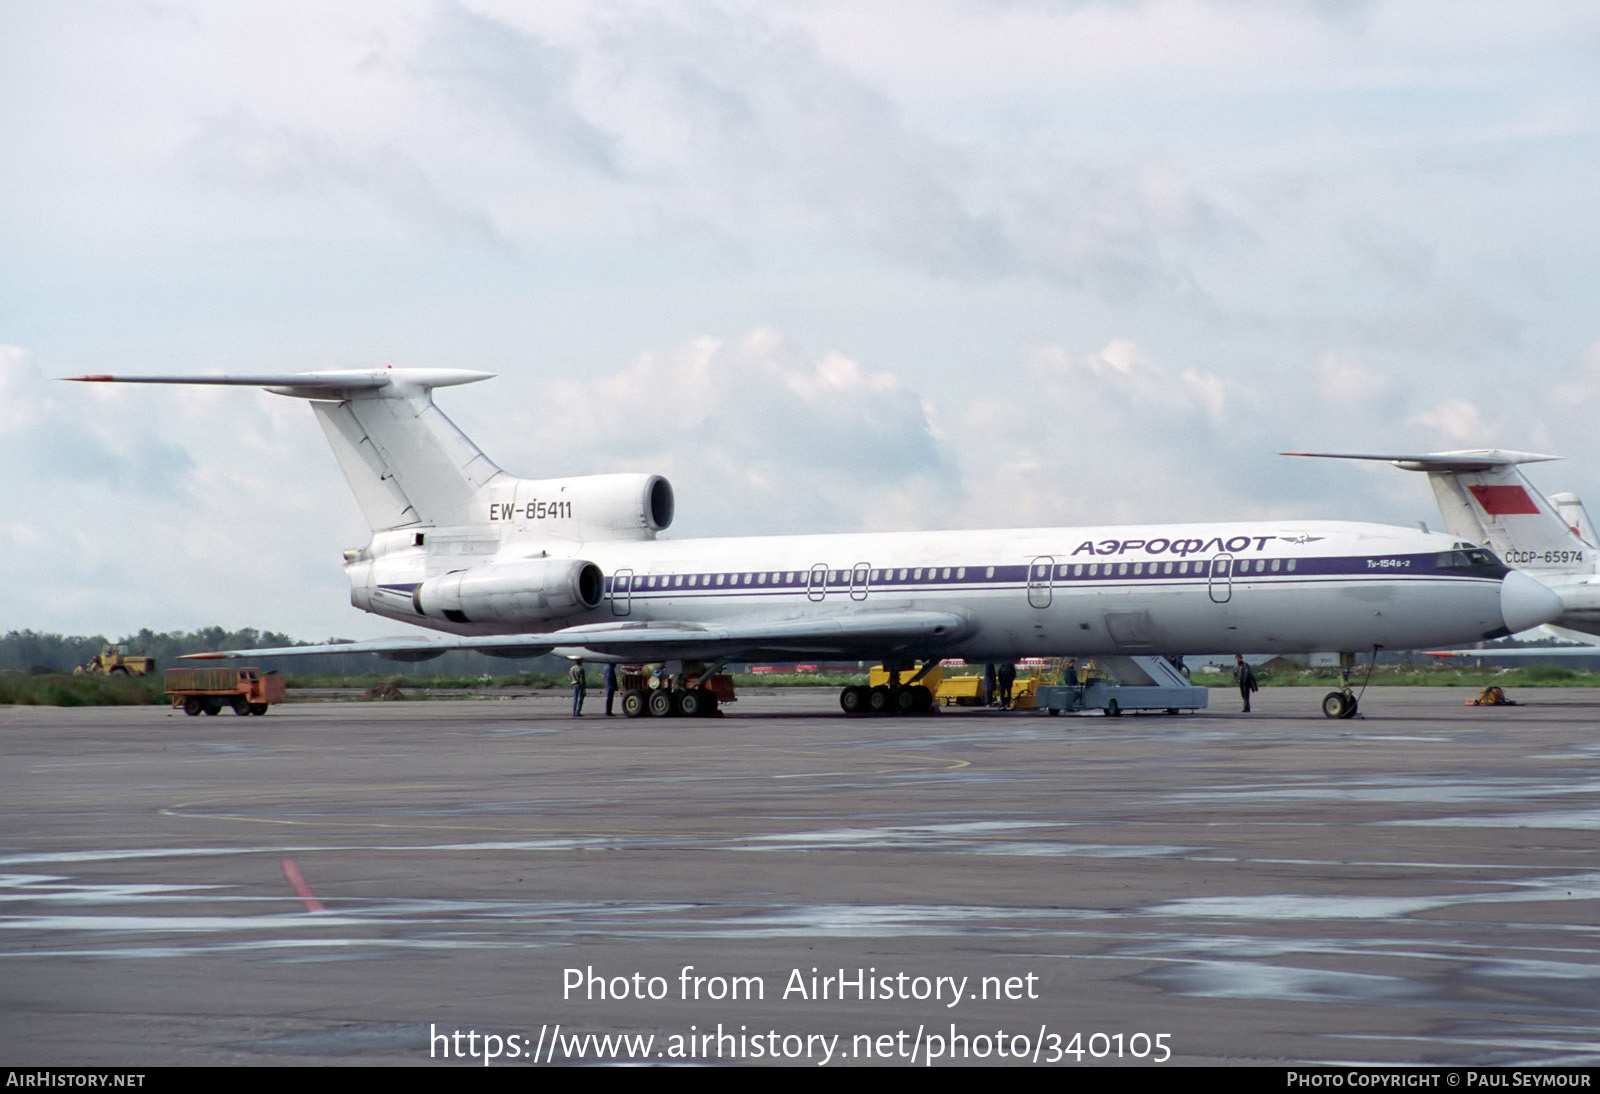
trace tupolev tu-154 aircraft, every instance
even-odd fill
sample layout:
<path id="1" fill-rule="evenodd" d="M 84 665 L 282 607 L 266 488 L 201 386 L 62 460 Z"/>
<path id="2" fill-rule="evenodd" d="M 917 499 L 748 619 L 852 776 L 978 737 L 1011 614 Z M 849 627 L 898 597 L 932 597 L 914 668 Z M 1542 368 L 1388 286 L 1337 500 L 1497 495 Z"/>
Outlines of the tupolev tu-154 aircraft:
<path id="1" fill-rule="evenodd" d="M 673 488 L 658 474 L 618 474 L 535 480 L 512 477 L 493 463 L 433 404 L 433 389 L 491 378 L 476 371 L 386 368 L 285 374 L 73 377 L 80 381 L 254 386 L 310 401 L 373 533 L 368 545 L 344 552 L 353 605 L 363 610 L 444 633 L 331 645 L 233 651 L 205 656 L 250 657 L 366 652 L 418 659 L 459 648 L 523 657 L 545 652 L 605 662 L 835 658 L 882 661 L 895 684 L 846 687 L 839 700 L 846 713 L 928 709 L 932 692 L 916 681 L 942 658 L 1009 662 L 1023 657 L 1137 653 L 1342 651 L 1347 654 L 1475 641 L 1528 629 L 1557 617 L 1563 604 L 1549 589 L 1460 537 L 1385 525 L 1321 520 L 660 540 L 675 515 Z M 651 712 L 707 713 L 716 706 L 711 693 L 691 686 Z M 1356 699 L 1347 687 L 1323 700 L 1329 717 L 1354 715 Z M 922 665 L 900 685 L 899 669 L 916 661 Z"/>

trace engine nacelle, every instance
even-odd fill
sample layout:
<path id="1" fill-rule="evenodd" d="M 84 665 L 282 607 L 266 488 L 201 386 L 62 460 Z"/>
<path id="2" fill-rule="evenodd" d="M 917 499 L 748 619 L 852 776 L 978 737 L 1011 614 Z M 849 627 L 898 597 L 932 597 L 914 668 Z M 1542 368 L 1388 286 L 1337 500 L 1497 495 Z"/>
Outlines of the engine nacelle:
<path id="1" fill-rule="evenodd" d="M 535 559 L 482 565 L 437 576 L 420 583 L 412 593 L 413 604 L 419 614 L 456 623 L 503 623 L 533 625 L 599 606 L 604 594 L 604 579 L 598 565 L 580 559 Z"/>
<path id="2" fill-rule="evenodd" d="M 490 483 L 486 518 L 491 526 L 506 526 L 533 536 L 555 536 L 575 540 L 650 539 L 671 524 L 676 503 L 670 482 L 658 475 L 615 474 L 539 480 L 521 479 Z"/>

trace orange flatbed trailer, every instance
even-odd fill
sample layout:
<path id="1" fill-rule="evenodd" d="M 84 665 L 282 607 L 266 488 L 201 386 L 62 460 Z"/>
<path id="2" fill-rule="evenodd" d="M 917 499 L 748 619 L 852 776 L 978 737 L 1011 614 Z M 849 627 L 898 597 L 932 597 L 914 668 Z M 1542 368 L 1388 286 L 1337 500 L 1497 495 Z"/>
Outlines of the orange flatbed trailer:
<path id="1" fill-rule="evenodd" d="M 226 668 L 174 668 L 164 671 L 163 688 L 174 706 L 192 717 L 201 714 L 216 715 L 225 707 L 231 707 L 237 715 L 265 715 L 270 704 L 286 701 L 286 682 L 277 674 L 264 674 L 258 667 Z"/>

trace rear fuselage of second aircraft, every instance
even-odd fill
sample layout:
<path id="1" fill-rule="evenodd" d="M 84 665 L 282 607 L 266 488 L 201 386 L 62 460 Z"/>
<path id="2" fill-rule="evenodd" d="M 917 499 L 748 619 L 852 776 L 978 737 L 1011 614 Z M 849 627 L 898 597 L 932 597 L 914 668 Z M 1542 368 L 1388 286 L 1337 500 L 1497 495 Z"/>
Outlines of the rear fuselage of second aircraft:
<path id="1" fill-rule="evenodd" d="M 1402 649 L 1495 636 L 1537 625 L 1551 605 L 1535 583 L 1513 576 L 1489 553 L 1444 535 L 1385 525 L 1308 521 L 631 541 L 555 542 L 480 527 L 380 534 L 348 563 L 354 604 L 372 612 L 459 635 L 513 634 L 583 625 L 846 619 L 898 611 L 947 612 L 963 621 L 932 654 L 978 660 L 1130 651 L 1168 653 Z M 536 558 L 582 559 L 604 576 L 598 603 L 529 624 L 501 612 L 433 611 L 418 593 L 430 579 L 458 572 L 489 573 Z M 827 642 L 775 643 L 748 650 L 747 656 L 830 651 Z M 856 645 L 842 640 L 836 651 L 847 655 Z"/>

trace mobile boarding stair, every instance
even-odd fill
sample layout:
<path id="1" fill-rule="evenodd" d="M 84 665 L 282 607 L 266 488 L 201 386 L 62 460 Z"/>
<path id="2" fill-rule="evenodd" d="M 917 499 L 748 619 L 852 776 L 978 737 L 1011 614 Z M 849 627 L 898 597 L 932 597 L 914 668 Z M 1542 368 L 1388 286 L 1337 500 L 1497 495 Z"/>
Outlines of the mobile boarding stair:
<path id="1" fill-rule="evenodd" d="M 1037 708 L 1051 715 L 1099 710 L 1112 717 L 1131 710 L 1160 710 L 1172 715 L 1184 710 L 1204 709 L 1207 705 L 1207 688 L 1193 685 L 1167 658 L 1155 656 L 1104 656 L 1095 658 L 1085 680 L 1081 683 L 1041 684 L 1036 693 Z"/>

